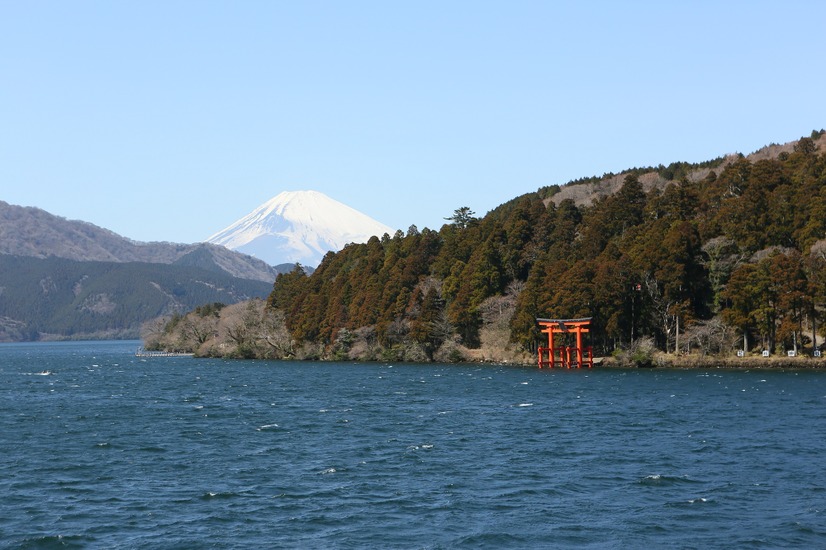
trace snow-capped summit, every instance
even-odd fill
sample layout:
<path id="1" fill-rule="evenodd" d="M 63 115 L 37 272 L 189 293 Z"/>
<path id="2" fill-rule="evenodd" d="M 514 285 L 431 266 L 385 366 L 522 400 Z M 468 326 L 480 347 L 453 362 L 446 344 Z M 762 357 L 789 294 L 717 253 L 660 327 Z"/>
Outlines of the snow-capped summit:
<path id="1" fill-rule="evenodd" d="M 381 237 L 384 233 L 393 234 L 393 229 L 317 191 L 285 191 L 274 197 L 228 227 L 208 238 L 207 242 L 222 245 L 230 249 L 254 256 L 272 265 L 297 262 L 307 266 L 316 267 L 327 252 L 341 250 L 346 244 L 366 242 L 372 236 Z"/>

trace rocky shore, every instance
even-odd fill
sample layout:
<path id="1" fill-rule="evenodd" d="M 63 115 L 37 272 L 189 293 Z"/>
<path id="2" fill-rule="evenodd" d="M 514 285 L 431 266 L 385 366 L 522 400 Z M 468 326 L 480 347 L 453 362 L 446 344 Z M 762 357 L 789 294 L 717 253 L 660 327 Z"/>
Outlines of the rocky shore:
<path id="1" fill-rule="evenodd" d="M 640 366 L 649 366 L 653 368 L 689 368 L 712 369 L 718 368 L 733 369 L 779 369 L 788 370 L 811 369 L 826 369 L 826 358 L 818 358 L 801 355 L 794 357 L 774 356 L 764 357 L 760 355 L 728 356 L 675 355 L 671 354 L 656 353 L 650 365 L 636 365 Z M 600 367 L 625 367 L 630 366 L 610 357 L 605 357 L 600 363 Z"/>

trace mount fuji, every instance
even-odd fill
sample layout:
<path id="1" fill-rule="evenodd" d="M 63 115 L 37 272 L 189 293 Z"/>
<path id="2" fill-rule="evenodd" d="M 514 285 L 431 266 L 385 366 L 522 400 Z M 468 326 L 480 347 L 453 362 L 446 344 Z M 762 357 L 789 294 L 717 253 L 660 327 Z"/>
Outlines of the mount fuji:
<path id="1" fill-rule="evenodd" d="M 207 242 L 215 244 L 256 257 L 272 265 L 288 263 L 300 263 L 305 266 L 316 267 L 328 251 L 339 251 L 348 243 L 364 243 L 372 236 L 392 235 L 394 231 L 389 227 L 346 205 L 316 191 L 285 191 L 274 197 L 228 227 L 208 238 Z"/>

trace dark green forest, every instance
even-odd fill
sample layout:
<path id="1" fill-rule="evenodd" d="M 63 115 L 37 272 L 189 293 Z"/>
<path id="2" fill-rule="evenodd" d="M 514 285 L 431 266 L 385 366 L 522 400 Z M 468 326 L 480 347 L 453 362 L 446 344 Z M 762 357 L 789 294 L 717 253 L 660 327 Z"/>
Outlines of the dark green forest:
<path id="1" fill-rule="evenodd" d="M 187 311 L 203 303 L 218 301 L 229 303 L 267 295 L 270 289 L 269 283 L 235 278 L 224 272 L 187 266 L 136 262 L 83 262 L 54 257 L 38 258 L 3 254 L 0 260 L 0 341 L 38 340 L 45 338 L 118 338 L 138 336 L 142 323 L 162 315 L 178 311 Z"/>
<path id="2" fill-rule="evenodd" d="M 588 341 L 597 356 L 633 356 L 639 348 L 684 356 L 732 354 L 736 350 L 759 353 L 810 352 L 823 343 L 823 317 L 826 310 L 826 155 L 822 130 L 786 146 L 771 145 L 749 156 L 732 155 L 697 164 L 680 162 L 544 187 L 516 198 L 479 217 L 467 206 L 457 207 L 438 231 L 414 227 L 329 253 L 311 275 L 300 266 L 279 275 L 266 302 L 184 317 L 153 325 L 144 338 L 150 348 L 188 350 L 199 354 L 244 357 L 352 359 L 362 360 L 531 362 L 545 339 L 538 329 L 536 318 L 592 318 Z M 572 345 L 563 338 L 556 345 Z"/>
<path id="3" fill-rule="evenodd" d="M 510 347 L 531 354 L 541 340 L 535 319 L 593 317 L 590 339 L 596 353 L 607 354 L 647 337 L 662 351 L 730 352 L 736 346 L 777 351 L 809 347 L 818 331 L 826 300 L 826 155 L 817 150 L 824 132 L 815 132 L 773 158 L 750 160 L 741 155 L 699 164 L 682 163 L 625 172 L 620 190 L 586 205 L 552 200 L 561 187 L 551 186 L 513 199 L 479 218 L 467 207 L 458 208 L 439 231 L 414 227 L 328 254 L 310 277 L 301 268 L 279 275 L 266 305 L 284 313 L 287 328 L 297 343 L 311 343 L 331 352 L 347 352 L 358 339 L 367 339 L 387 357 L 405 358 L 412 345 L 419 351 L 414 357 L 430 359 L 447 344 L 472 349 L 481 346 L 485 327 L 507 319 Z M 669 183 L 645 190 L 640 178 L 653 171 Z"/>

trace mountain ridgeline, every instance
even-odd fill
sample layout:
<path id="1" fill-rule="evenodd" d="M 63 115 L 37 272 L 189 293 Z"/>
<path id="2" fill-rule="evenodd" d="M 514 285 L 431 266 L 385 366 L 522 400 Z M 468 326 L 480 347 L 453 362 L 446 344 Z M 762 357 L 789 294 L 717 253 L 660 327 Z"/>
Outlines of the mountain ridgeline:
<path id="1" fill-rule="evenodd" d="M 196 265 L 206 269 L 245 279 L 272 282 L 280 269 L 284 270 L 285 266 L 272 267 L 261 260 L 229 250 L 224 247 L 206 243 L 184 244 L 165 242 L 137 242 L 87 222 L 65 219 L 37 208 L 17 206 L 0 201 L 0 254 L 42 258 L 55 257 L 78 261 L 127 262 L 140 262 L 160 264 Z"/>
<path id="2" fill-rule="evenodd" d="M 141 262 L 84 262 L 54 257 L 42 258 L 0 255 L 0 341 L 30 341 L 48 339 L 114 339 L 139 337 L 141 324 L 160 316 L 188 311 L 203 303 L 216 301 L 229 304 L 267 295 L 272 287 L 266 282 L 236 278 L 224 273 L 195 267 Z"/>
<path id="3" fill-rule="evenodd" d="M 211 244 L 142 243 L 133 241 L 86 222 L 67 220 L 36 208 L 16 206 L 0 201 L 0 341 L 78 338 L 119 338 L 139 336 L 141 324 L 159 316 L 185 312 L 204 302 L 232 303 L 268 296 L 279 269 L 289 271 L 294 265 L 273 267 L 260 260 Z"/>
<path id="4" fill-rule="evenodd" d="M 249 214 L 209 238 L 208 241 L 264 260 L 274 265 L 300 263 L 305 266 L 316 267 L 327 252 L 341 250 L 348 242 L 364 243 L 372 236 L 392 232 L 391 228 L 317 191 L 284 191 L 258 207 Z"/>
<path id="5" fill-rule="evenodd" d="M 536 318 L 593 318 L 589 338 L 598 356 L 645 343 L 666 352 L 731 353 L 734 349 L 801 350 L 824 341 L 818 334 L 826 301 L 826 157 L 822 130 L 791 144 L 769 146 L 749 156 L 733 155 L 700 164 L 678 163 L 549 187 L 515 198 L 478 219 L 468 208 L 458 209 L 440 231 L 412 228 L 327 254 L 315 272 L 308 276 L 300 268 L 279 276 L 261 314 L 284 324 L 278 335 L 233 340 L 249 355 L 399 360 L 465 360 L 528 361 L 544 337 L 538 331 Z M 217 353 L 214 341 L 189 343 L 199 354 Z M 161 346 L 173 333 L 156 334 L 150 343 Z"/>

